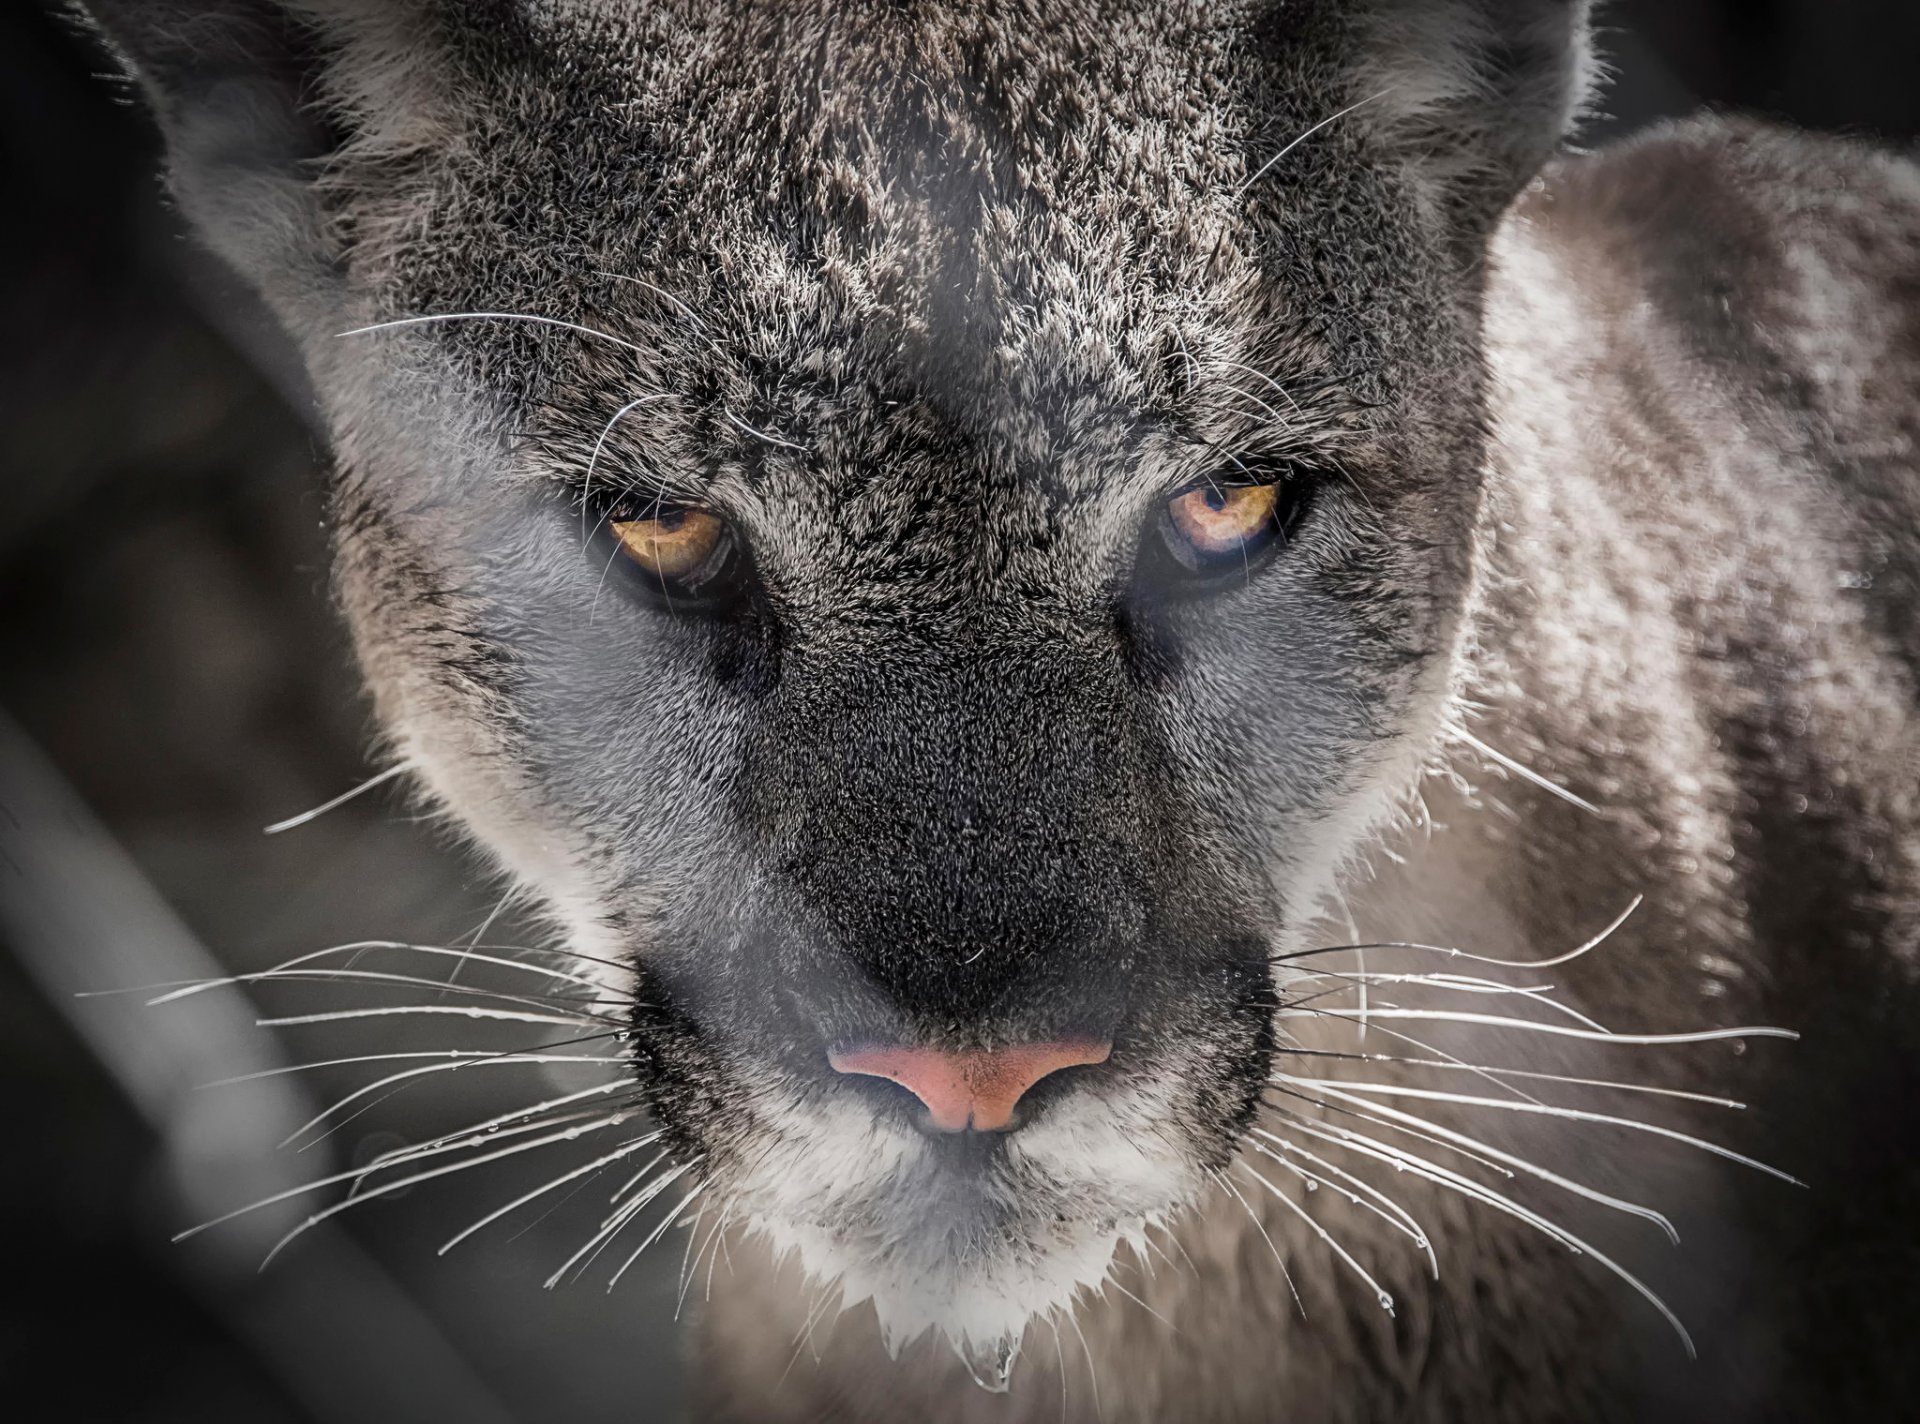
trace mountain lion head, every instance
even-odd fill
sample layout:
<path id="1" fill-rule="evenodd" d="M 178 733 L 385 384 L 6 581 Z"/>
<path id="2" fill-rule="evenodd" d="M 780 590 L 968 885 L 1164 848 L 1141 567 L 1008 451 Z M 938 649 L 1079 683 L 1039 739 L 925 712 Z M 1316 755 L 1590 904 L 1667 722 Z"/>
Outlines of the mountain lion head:
<path id="1" fill-rule="evenodd" d="M 1231 1157 L 1268 1077 L 1280 991 L 1271 963 L 1334 891 L 1337 873 L 1398 811 L 1447 732 L 1473 561 L 1484 435 L 1477 278 L 1489 228 L 1571 121 L 1584 87 L 1583 5 L 1571 0 L 1305 0 L 1250 4 L 635 0 L 96 0 L 92 10 L 144 86 L 170 142 L 173 192 L 201 233 L 260 288 L 300 351 L 337 457 L 337 587 L 391 745 L 458 822 L 544 905 L 617 1017 L 632 1076 L 693 1183 L 906 1339 L 932 1326 L 973 1345 L 1004 1339 L 1105 1273 L 1117 1244 L 1194 1202 Z"/>

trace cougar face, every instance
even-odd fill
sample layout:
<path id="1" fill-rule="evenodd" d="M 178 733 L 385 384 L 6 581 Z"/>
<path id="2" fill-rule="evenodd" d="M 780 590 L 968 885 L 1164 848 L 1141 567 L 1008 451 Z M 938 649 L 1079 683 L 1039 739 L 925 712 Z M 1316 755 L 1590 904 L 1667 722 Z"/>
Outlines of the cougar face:
<path id="1" fill-rule="evenodd" d="M 486 6 L 487 20 L 411 5 L 207 6 L 221 40 L 184 61 L 138 16 L 102 6 L 172 126 L 182 202 L 266 288 L 302 344 L 340 457 L 339 589 L 394 746 L 519 882 L 537 892 L 621 1010 L 633 1074 L 703 1191 L 876 1309 L 896 1341 L 933 1326 L 976 1344 L 1000 1340 L 1103 1274 L 1117 1242 L 1193 1200 L 1231 1153 L 1269 1070 L 1274 956 L 1412 784 L 1445 719 L 1479 486 L 1481 404 L 1473 246 L 1572 105 L 1571 6 L 1539 5 L 1459 92 L 1492 93 L 1512 63 L 1528 131 L 1453 164 L 1415 162 L 1395 125 L 1430 120 L 1452 91 L 1396 83 L 1353 6 L 730 6 L 687 4 Z M 239 110 L 260 153 L 206 136 Z M 268 111 L 291 70 L 306 102 Z"/>

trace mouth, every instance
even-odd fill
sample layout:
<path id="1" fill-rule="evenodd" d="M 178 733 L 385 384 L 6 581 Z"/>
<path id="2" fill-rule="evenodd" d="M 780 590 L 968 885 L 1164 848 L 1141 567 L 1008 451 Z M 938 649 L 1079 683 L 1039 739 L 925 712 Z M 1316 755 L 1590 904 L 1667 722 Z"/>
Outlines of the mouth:
<path id="1" fill-rule="evenodd" d="M 1146 1253 L 1148 1234 L 1203 1197 L 1256 1103 L 1271 1049 L 1271 990 L 1261 954 L 1216 941 L 1212 973 L 1170 974 L 1117 995 L 1111 982 L 1084 990 L 1077 979 L 1005 999 L 988 1014 L 939 1018 L 874 994 L 853 975 L 794 974 L 763 957 L 752 974 L 716 975 L 696 958 L 642 957 L 635 999 L 652 1006 L 634 1016 L 635 1075 L 682 1161 L 698 1158 L 706 1196 L 781 1256 L 794 1256 L 817 1287 L 837 1292 L 842 1309 L 870 1302 L 885 1345 L 894 1352 L 931 1331 L 944 1337 L 988 1387 L 1031 1323 L 1061 1316 L 1106 1281 L 1124 1242 Z"/>
<path id="2" fill-rule="evenodd" d="M 947 1339 L 984 1387 L 1001 1388 L 1029 1324 L 1070 1311 L 1085 1292 L 1099 1291 L 1126 1241 L 1145 1254 L 1145 1237 L 1202 1196 L 1209 1180 L 1209 1159 L 1228 1150 L 1225 1125 L 1198 1128 L 1190 1074 L 1198 1068 L 1102 1041 L 1053 1040 L 983 1056 L 852 1044 L 821 1055 L 826 1074 L 799 1085 L 781 1072 L 735 1066 L 728 1093 L 736 1110 L 704 1121 L 699 1149 L 730 1212 L 782 1256 L 793 1255 L 816 1284 L 838 1291 L 841 1309 L 871 1303 L 886 1347 L 895 1352 L 931 1331 Z M 663 1094 L 663 1117 L 673 1118 L 683 1091 Z"/>

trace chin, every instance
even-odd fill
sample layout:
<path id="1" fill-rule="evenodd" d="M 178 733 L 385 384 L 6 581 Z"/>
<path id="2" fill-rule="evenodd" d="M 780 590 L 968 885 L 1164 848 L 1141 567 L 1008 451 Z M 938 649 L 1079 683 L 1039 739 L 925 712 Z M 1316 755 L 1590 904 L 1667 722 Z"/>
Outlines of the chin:
<path id="1" fill-rule="evenodd" d="M 840 1310 L 871 1302 L 886 1348 L 894 1354 L 931 1331 L 947 1340 L 978 1375 L 990 1374 L 996 1359 L 1009 1366 L 1030 1323 L 1070 1309 L 1080 1294 L 1100 1289 L 1123 1241 L 1135 1243 L 1201 1195 L 1206 1169 L 1179 1141 L 1159 1092 L 1114 1104 L 1083 1096 L 1052 1104 L 1044 1117 L 1014 1134 L 929 1135 L 911 1124 L 876 1118 L 857 1104 L 761 1109 L 755 1117 L 772 1120 L 772 1150 L 747 1143 L 739 1157 L 756 1165 L 727 1184 L 726 1196 L 780 1256 L 796 1257 L 811 1281 L 837 1294 Z"/>

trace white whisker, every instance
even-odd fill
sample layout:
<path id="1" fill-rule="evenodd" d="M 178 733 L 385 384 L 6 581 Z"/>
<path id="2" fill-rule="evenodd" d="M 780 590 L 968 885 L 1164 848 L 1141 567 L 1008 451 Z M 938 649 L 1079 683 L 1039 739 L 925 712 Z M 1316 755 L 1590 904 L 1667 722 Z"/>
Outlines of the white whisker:
<path id="1" fill-rule="evenodd" d="M 1422 974 L 1352 971 L 1347 972 L 1317 970 L 1302 975 L 1307 979 L 1333 979 L 1350 981 L 1363 996 L 1369 986 L 1397 984 L 1424 986 L 1455 993 L 1506 996 L 1517 995 L 1564 1015 L 1597 1032 L 1607 1032 L 1605 1026 L 1570 1006 L 1553 999 L 1554 986 L 1514 986 L 1477 978 L 1440 973 Z M 1364 1002 L 1355 1012 L 1363 1024 L 1370 1016 L 1370 1009 Z"/>
<path id="2" fill-rule="evenodd" d="M 303 954 L 261 971 L 171 984 L 161 984 L 124 992 L 169 991 L 149 1001 L 151 1007 L 181 1000 L 213 989 L 292 976 L 296 971 L 319 973 L 306 967 L 318 960 L 337 954 L 350 954 L 356 958 L 371 950 L 393 950 L 491 965 L 560 980 L 591 989 L 605 990 L 598 981 L 557 967 L 483 952 L 486 947 L 474 946 L 459 948 L 384 940 L 350 941 Z M 446 987 L 447 982 L 427 979 L 419 981 L 433 987 Z M 331 972 L 342 974 L 364 972 L 345 969 Z"/>
<path id="3" fill-rule="evenodd" d="M 230 1086 L 290 1074 L 380 1062 L 432 1059 L 444 1062 L 450 1060 L 481 1061 L 508 1056 L 523 1062 L 602 1062 L 618 1065 L 622 1059 L 593 1055 L 550 1055 L 538 1052 L 459 1050 L 450 1049 L 397 1052 L 359 1055 L 278 1067 L 210 1081 L 196 1086 L 202 1089 Z"/>
<path id="4" fill-rule="evenodd" d="M 646 348 L 599 330 L 572 321 L 528 314 L 484 311 L 424 315 L 385 321 L 336 333 L 337 338 L 361 336 L 394 329 L 451 322 L 487 320 L 538 325 L 565 330 L 595 338 L 643 356 L 653 355 Z"/>
<path id="5" fill-rule="evenodd" d="M 744 432 L 766 443 L 806 454 L 809 448 L 778 437 L 752 426 L 729 411 L 722 411 L 723 416 L 728 422 Z"/>
<path id="6" fill-rule="evenodd" d="M 1466 1071 L 1503 1078 L 1513 1078 L 1658 1096 L 1743 1111 L 1747 1104 L 1730 1098 L 1654 1085 L 1549 1073 L 1545 1072 L 1386 1054 L 1345 1052 L 1297 1047 L 1275 1049 L 1282 1056 L 1336 1059 L 1364 1063 L 1381 1063 L 1421 1067 L 1441 1071 Z"/>
<path id="7" fill-rule="evenodd" d="M 1264 1188 L 1279 1202 L 1293 1212 L 1352 1270 L 1371 1287 L 1381 1308 L 1390 1315 L 1394 1313 L 1394 1298 L 1379 1283 L 1304 1207 L 1294 1201 L 1276 1185 L 1254 1169 L 1242 1159 L 1238 1164 L 1247 1175 Z"/>
<path id="8" fill-rule="evenodd" d="M 1255 183 L 1304 141 L 1367 104 L 1375 102 L 1391 94 L 1397 86 L 1393 86 L 1365 97 L 1316 123 L 1289 142 L 1265 162 L 1238 187 L 1237 194 L 1244 194 Z"/>
<path id="9" fill-rule="evenodd" d="M 283 983 L 324 985 L 338 983 L 423 988 L 458 998 L 482 998 L 538 1009 L 549 1007 L 556 1003 L 588 1012 L 597 1004 L 613 1006 L 617 1001 L 528 995 L 474 985 L 464 985 L 420 976 L 342 968 L 337 969 L 274 971 L 236 976 L 228 982 L 247 984 Z M 157 1006 L 166 1000 L 153 1000 L 147 1006 Z"/>
<path id="10" fill-rule="evenodd" d="M 1634 1034 L 1605 1030 L 1595 1031 L 1548 1023 L 1467 1012 L 1411 1009 L 1374 1009 L 1371 1018 L 1461 1023 L 1513 1029 L 1575 1038 L 1584 1041 L 1634 1046 L 1651 1046 L 1699 1043 L 1755 1038 L 1798 1039 L 1798 1032 L 1774 1027 L 1752 1026 L 1662 1034 Z M 1301 1017 L 1320 1016 L 1351 1019 L 1352 1015 L 1340 1010 L 1313 1010 L 1295 1014 L 1282 1008 L 1280 1017 Z"/>
<path id="11" fill-rule="evenodd" d="M 1326 1106 L 1325 1098 L 1344 1105 L 1360 1118 L 1384 1126 L 1412 1127 L 1450 1144 L 1466 1148 L 1509 1167 L 1608 1208 L 1648 1221 L 1662 1231 L 1675 1245 L 1679 1240 L 1678 1231 L 1663 1213 L 1639 1203 L 1604 1192 L 1443 1125 L 1338 1091 L 1338 1087 L 1317 1083 L 1313 1085 L 1323 1096 L 1318 1105 Z M 1294 1095 L 1311 1102 L 1316 1100 L 1311 1094 L 1294 1091 Z M 1300 1080 L 1289 1080 L 1288 1087 L 1293 1090 Z M 1512 1104 L 1517 1109 L 1526 1109 L 1526 1104 Z"/>
<path id="12" fill-rule="evenodd" d="M 612 1239 L 654 1199 L 695 1163 L 688 1163 L 673 1168 L 649 1181 L 645 1188 L 610 1216 L 595 1233 L 545 1281 L 546 1288 L 553 1289 L 570 1269 L 579 1263 L 578 1278 Z"/>
<path id="13" fill-rule="evenodd" d="M 543 1055 L 527 1056 L 515 1054 L 481 1058 L 469 1058 L 447 1063 L 436 1063 L 397 1071 L 352 1091 L 320 1111 L 284 1138 L 278 1145 L 282 1149 L 327 1121 L 346 1107 L 392 1084 L 399 1084 L 436 1074 L 467 1069 L 478 1066 L 517 1066 L 533 1063 L 574 1062 L 617 1062 L 593 1055 Z M 362 1113 L 379 1103 L 375 1103 L 362 1108 Z M 350 1121 L 360 1113 L 355 1113 L 344 1121 Z"/>
<path id="14" fill-rule="evenodd" d="M 268 1253 L 261 1265 L 262 1271 L 290 1243 L 311 1228 L 363 1202 L 437 1178 L 579 1136 L 581 1128 L 570 1128 L 461 1161 L 427 1169 L 352 1195 L 346 1199 L 316 1213 L 284 1236 Z M 607 1117 L 598 1126 L 611 1126 L 635 1115 L 630 1112 Z"/>
<path id="15" fill-rule="evenodd" d="M 422 1143 L 400 1148 L 376 1156 L 361 1171 L 365 1174 L 400 1164 L 414 1157 L 440 1150 L 442 1146 L 460 1139 L 477 1140 L 550 1111 L 628 1088 L 632 1085 L 620 1080 L 613 1080 L 484 1119 Z"/>
<path id="16" fill-rule="evenodd" d="M 581 492 L 581 527 L 583 544 L 589 536 L 586 526 L 586 517 L 591 501 L 591 487 L 600 457 L 606 443 L 618 423 L 626 416 L 640 407 L 665 399 L 666 395 L 657 393 L 638 398 L 621 407 L 606 423 L 593 446 L 587 466 Z"/>
<path id="17" fill-rule="evenodd" d="M 1399 1203 L 1379 1188 L 1348 1172 L 1321 1156 L 1265 1129 L 1255 1128 L 1254 1133 L 1285 1152 L 1305 1158 L 1319 1169 L 1371 1198 L 1400 1222 L 1415 1244 L 1427 1257 L 1435 1279 L 1439 1278 L 1438 1262 L 1430 1238 L 1416 1218 Z"/>
<path id="18" fill-rule="evenodd" d="M 1619 1127 L 1672 1140 L 1775 1177 L 1794 1185 L 1806 1185 L 1786 1172 L 1711 1141 L 1656 1124 L 1633 1119 L 1550 1104 L 1525 1103 L 1395 1085 L 1296 1078 L 1289 1076 L 1288 1082 L 1329 1090 L 1331 1096 L 1346 1099 L 1352 1093 L 1405 1097 L 1520 1113 L 1546 1115 L 1575 1121 Z M 1382 1105 L 1372 1104 L 1377 1111 L 1393 1112 Z M 1409 1116 L 1410 1120 L 1423 1123 L 1427 1120 Z"/>
<path id="19" fill-rule="evenodd" d="M 1296 1285 L 1282 1255 L 1252 1205 L 1223 1172 L 1216 1171 L 1211 1174 L 1214 1180 L 1239 1202 L 1272 1254 L 1303 1321 L 1308 1319 Z"/>
<path id="20" fill-rule="evenodd" d="M 606 1289 L 610 1294 L 625 1273 L 654 1242 L 658 1240 L 686 1208 L 700 1193 L 708 1183 L 703 1181 L 695 1184 L 682 1198 L 658 1223 L 634 1251 L 611 1276 Z M 670 1182 L 694 1166 L 696 1162 L 690 1162 L 666 1175 L 664 1182 Z"/>
<path id="21" fill-rule="evenodd" d="M 1590 1256 L 1645 1298 L 1662 1316 L 1679 1337 L 1690 1358 L 1697 1358 L 1697 1352 L 1683 1324 L 1662 1298 L 1636 1276 L 1576 1234 L 1494 1190 L 1450 1170 L 1376 1140 L 1338 1128 L 1315 1123 L 1297 1115 L 1289 1115 L 1303 1131 L 1403 1169 L 1486 1204 L 1529 1225 L 1577 1253 Z"/>
<path id="22" fill-rule="evenodd" d="M 1454 727 L 1451 732 L 1454 738 L 1472 747 L 1502 767 L 1573 806 L 1596 816 L 1604 816 L 1601 808 L 1507 755 L 1498 751 L 1460 727 Z"/>
<path id="23" fill-rule="evenodd" d="M 417 763 L 410 757 L 378 773 L 351 789 L 309 810 L 263 827 L 263 834 L 275 835 L 308 823 L 353 800 L 365 793 L 412 770 Z"/>
<path id="24" fill-rule="evenodd" d="M 333 1011 L 292 1016 L 256 1019 L 256 1027 L 284 1027 L 388 1016 L 454 1016 L 477 1020 L 487 1020 L 543 1024 L 566 1027 L 603 1025 L 611 1021 L 599 1015 L 561 1015 L 502 1010 L 482 1007 L 428 1006 L 392 1006 Z"/>
<path id="25" fill-rule="evenodd" d="M 1079 1338 L 1089 1373 L 1090 1389 L 1095 1407 L 1096 1420 L 1104 1421 L 1104 1412 L 1098 1386 L 1098 1373 L 1095 1367 L 1089 1344 L 1073 1312 L 1069 1311 L 1066 1316 L 1067 1322 Z"/>
<path id="26" fill-rule="evenodd" d="M 615 1150 L 525 1193 L 484 1216 L 450 1238 L 439 1249 L 437 1254 L 444 1255 L 464 1240 L 530 1202 L 566 1183 L 600 1170 L 650 1145 L 661 1137 L 662 1133 L 658 1130 L 635 1139 Z"/>
<path id="27" fill-rule="evenodd" d="M 1427 1254 L 1436 1279 L 1438 1275 L 1437 1263 L 1425 1234 L 1409 1220 L 1402 1220 L 1404 1212 L 1389 1211 L 1371 1199 L 1373 1188 L 1346 1173 L 1337 1173 L 1358 1186 L 1367 1187 L 1367 1194 L 1360 1193 L 1351 1186 L 1341 1185 L 1332 1175 L 1323 1176 L 1300 1166 L 1262 1142 L 1249 1140 L 1248 1145 L 1255 1151 L 1271 1160 L 1309 1185 L 1309 1189 L 1336 1192 L 1355 1207 L 1372 1213 L 1384 1221 L 1394 1230 L 1406 1236 Z M 1271 1134 L 1264 1134 L 1284 1148 L 1292 1146 Z"/>
<path id="28" fill-rule="evenodd" d="M 1539 969 L 1557 967 L 1578 959 L 1604 944 L 1644 904 L 1644 895 L 1635 895 L 1627 907 L 1597 934 L 1572 950 L 1559 955 L 1537 960 L 1514 960 L 1478 954 L 1455 947 L 1408 941 L 1382 941 L 1323 946 L 1273 957 L 1272 963 L 1284 963 L 1321 955 L 1372 950 L 1409 950 L 1430 952 L 1496 967 Z"/>
<path id="29" fill-rule="evenodd" d="M 370 1168 L 360 1167 L 317 1179 L 299 1186 L 278 1192 L 181 1231 L 171 1238 L 176 1243 L 189 1239 L 213 1228 L 253 1212 L 297 1198 L 327 1187 L 354 1181 L 365 1176 Z M 493 1160 L 490 1157 L 444 1169 L 449 1171 L 465 1165 L 476 1165 L 482 1160 Z M 558 1140 L 564 1134 L 556 1134 L 554 1140 Z M 437 1169 L 434 1175 L 442 1174 Z"/>

